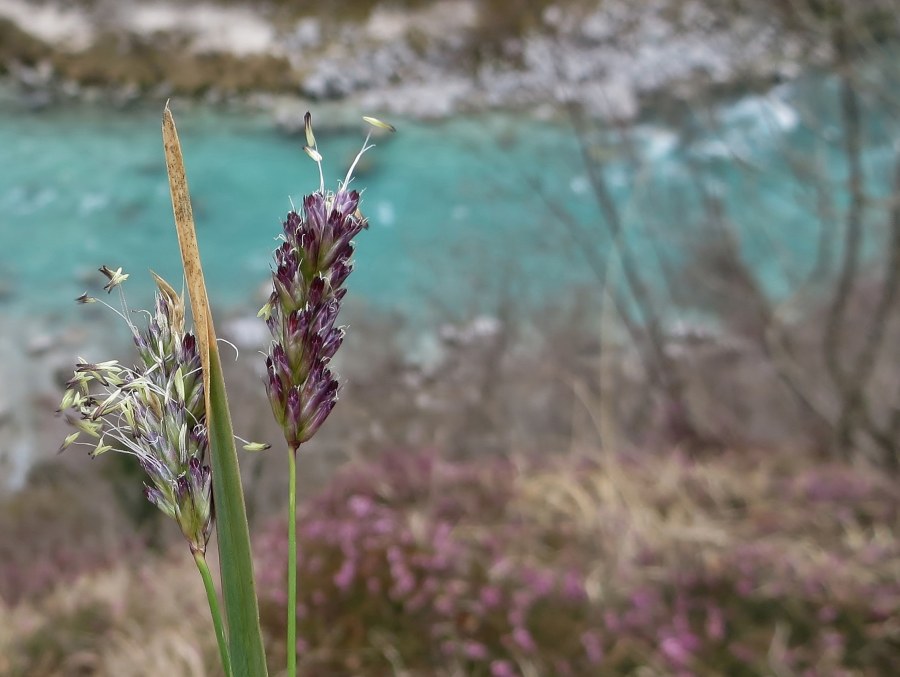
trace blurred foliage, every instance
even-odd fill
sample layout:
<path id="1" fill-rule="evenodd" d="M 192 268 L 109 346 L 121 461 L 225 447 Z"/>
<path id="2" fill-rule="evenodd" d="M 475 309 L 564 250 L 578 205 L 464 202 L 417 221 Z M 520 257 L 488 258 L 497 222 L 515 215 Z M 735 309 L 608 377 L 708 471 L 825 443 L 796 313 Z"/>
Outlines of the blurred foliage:
<path id="1" fill-rule="evenodd" d="M 116 675 L 120 677 L 149 677 L 153 675 L 219 675 L 217 648 L 202 586 L 188 554 L 181 548 L 171 557 L 152 556 L 139 563 L 122 563 L 82 578 L 74 584 L 60 585 L 42 598 L 5 608 L 0 600 L 0 675 L 7 677 L 62 677 L 98 675 Z"/>
<path id="2" fill-rule="evenodd" d="M 49 464 L 34 467 L 28 486 L 0 503 L 0 599 L 13 603 L 26 598 L 40 596 L 60 583 L 72 581 L 85 572 L 94 571 L 124 557 L 132 557 L 140 552 L 142 540 L 136 530 L 136 525 L 116 498 L 111 485 L 85 470 L 73 471 L 65 465 L 53 467 Z"/>
<path id="3" fill-rule="evenodd" d="M 840 28 L 854 34 L 859 38 L 876 42 L 897 37 L 896 4 L 891 0 L 771 0 L 761 3 L 756 0 L 731 0 L 723 5 L 730 13 L 761 12 L 771 11 L 788 26 L 796 32 L 814 34 L 821 40 L 823 29 L 832 30 Z"/>
<path id="4" fill-rule="evenodd" d="M 59 75 L 86 85 L 130 85 L 144 91 L 167 80 L 175 92 L 188 95 L 201 95 L 213 86 L 225 92 L 242 93 L 253 91 L 286 89 L 291 86 L 290 71 L 283 59 L 269 55 L 238 56 L 221 53 L 192 53 L 178 36 L 163 36 L 143 37 L 132 35 L 105 34 L 100 36 L 86 49 L 77 53 L 53 52 L 51 60 Z"/>
<path id="5" fill-rule="evenodd" d="M 430 455 L 392 454 L 378 462 L 349 468 L 304 509 L 300 524 L 300 665 L 312 674 L 381 674 L 393 670 L 415 675 L 627 675 L 650 669 L 653 674 L 764 675 L 777 663 L 788 674 L 887 675 L 900 653 L 891 620 L 900 609 L 900 545 L 890 531 L 900 505 L 888 481 L 869 470 L 736 456 L 701 463 L 679 458 L 634 460 L 609 458 L 516 463 L 505 459 L 450 463 Z M 280 522 L 261 534 L 257 543 L 263 615 L 277 663 L 283 655 L 285 535 Z"/>
<path id="6" fill-rule="evenodd" d="M 625 456 L 577 444 L 570 455 L 449 461 L 432 453 L 396 452 L 345 467 L 320 493 L 300 506 L 300 665 L 304 673 L 374 675 L 406 671 L 409 675 L 627 675 L 632 674 L 767 675 L 775 664 L 785 674 L 888 675 L 900 655 L 893 619 L 900 613 L 900 543 L 893 528 L 900 516 L 900 500 L 889 477 L 862 464 L 824 463 L 811 456 L 728 451 L 705 459 L 690 459 L 682 454 Z M 199 581 L 182 546 L 165 555 L 141 549 L 139 560 L 96 540 L 103 520 L 117 519 L 118 505 L 88 478 L 52 469 L 36 473 L 29 488 L 0 511 L 5 528 L 0 543 L 17 545 L 2 559 L 8 581 L 9 554 L 32 553 L 19 561 L 33 578 L 18 578 L 17 588 L 31 593 L 0 599 L 0 676 L 213 674 L 216 650 Z M 283 665 L 286 537 L 282 519 L 254 531 L 261 609 L 271 665 Z M 84 542 L 81 558 L 62 560 L 53 552 L 72 542 Z M 107 547 L 114 561 L 98 556 Z"/>
<path id="7" fill-rule="evenodd" d="M 106 606 L 96 600 L 88 599 L 67 613 L 54 617 L 52 627 L 28 635 L 18 648 L 18 653 L 29 657 L 27 669 L 21 672 L 13 669 L 12 674 L 50 675 L 59 672 L 66 674 L 92 674 L 92 660 L 88 658 L 90 650 L 96 645 L 98 637 L 103 637 L 114 629 L 115 621 Z"/>
<path id="8" fill-rule="evenodd" d="M 12 22 L 6 19 L 0 18 L 0 74 L 4 69 L 4 64 L 13 59 L 29 65 L 37 62 L 46 51 L 46 45 L 22 31 Z"/>

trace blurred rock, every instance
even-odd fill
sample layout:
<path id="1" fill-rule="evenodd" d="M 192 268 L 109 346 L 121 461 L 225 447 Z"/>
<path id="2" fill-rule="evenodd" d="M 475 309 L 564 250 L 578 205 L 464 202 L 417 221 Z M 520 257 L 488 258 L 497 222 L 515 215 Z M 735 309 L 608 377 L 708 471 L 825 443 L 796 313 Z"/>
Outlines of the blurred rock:
<path id="1" fill-rule="evenodd" d="M 387 113 L 428 119 L 487 109 L 533 109 L 551 102 L 576 102 L 601 118 L 625 119 L 637 116 L 644 100 L 660 94 L 683 99 L 721 83 L 755 83 L 796 76 L 806 67 L 829 59 L 827 46 L 814 50 L 771 13 L 736 13 L 708 0 L 606 0 L 598 8 L 570 2 L 547 7 L 533 26 L 520 17 L 501 16 L 471 0 L 447 0 L 400 8 L 377 3 L 365 19 L 300 17 L 291 20 L 250 6 L 201 4 L 183 7 L 160 2 L 86 3 L 80 8 L 49 2 L 29 14 L 23 0 L 0 0 L 0 56 L 24 91 L 27 104 L 37 108 L 51 104 L 60 91 L 65 96 L 97 96 L 88 85 L 109 88 L 113 100 L 122 106 L 141 96 L 193 95 L 217 102 L 262 91 L 304 96 L 319 101 L 355 98 L 353 105 Z"/>
<path id="2" fill-rule="evenodd" d="M 261 349 L 266 346 L 270 339 L 269 331 L 265 323 L 260 318 L 247 316 L 228 319 L 223 325 L 222 331 L 223 337 L 235 344 L 239 349 Z"/>
<path id="3" fill-rule="evenodd" d="M 62 396 L 64 382 L 71 377 L 76 354 L 82 352 L 89 358 L 100 351 L 87 349 L 88 344 L 97 346 L 110 337 L 89 336 L 81 326 L 69 326 L 64 333 L 58 332 L 51 319 L 0 315 L 0 382 L 8 386 L 0 389 L 0 493 L 21 487 L 30 468 L 36 463 L 53 457 L 68 430 L 62 418 L 53 414 Z"/>
<path id="4" fill-rule="evenodd" d="M 29 338 L 26 346 L 26 350 L 29 356 L 35 357 L 48 353 L 57 343 L 57 338 L 48 332 L 43 333 L 39 333 Z"/>

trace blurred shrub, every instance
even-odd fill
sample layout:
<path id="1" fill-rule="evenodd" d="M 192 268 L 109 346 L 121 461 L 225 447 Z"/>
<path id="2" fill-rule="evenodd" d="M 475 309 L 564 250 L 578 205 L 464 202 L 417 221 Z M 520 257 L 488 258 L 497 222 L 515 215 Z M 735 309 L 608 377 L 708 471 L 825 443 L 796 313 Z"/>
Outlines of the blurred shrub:
<path id="1" fill-rule="evenodd" d="M 81 575 L 140 552 L 141 542 L 135 525 L 113 493 L 112 485 L 94 474 L 67 464 L 48 464 L 34 468 L 28 487 L 0 502 L 0 600 L 15 603 L 25 598 L 39 596 L 61 583 L 71 582 Z"/>
<path id="2" fill-rule="evenodd" d="M 680 459 L 637 461 L 560 460 L 519 465 L 500 458 L 450 464 L 431 455 L 393 454 L 378 462 L 345 470 L 301 515 L 298 614 L 300 663 L 308 674 L 517 675 L 600 675 L 649 674 L 752 675 L 763 674 L 864 675 L 888 674 L 900 656 L 900 645 L 891 621 L 900 611 L 900 546 L 890 531 L 898 516 L 898 497 L 878 474 L 842 466 L 803 469 L 796 461 L 781 468 L 770 460 L 733 458 L 699 462 Z M 283 659 L 285 526 L 276 522 L 260 533 L 256 546 L 263 618 L 276 666 Z"/>
<path id="3" fill-rule="evenodd" d="M 299 654 L 303 674 L 326 675 L 711 675 L 885 675 L 900 659 L 896 619 L 900 613 L 900 543 L 894 530 L 900 515 L 900 499 L 889 477 L 864 467 L 816 463 L 812 458 L 730 453 L 700 461 L 673 455 L 637 458 L 599 457 L 593 455 L 525 461 L 497 457 L 451 462 L 430 454 L 396 453 L 345 468 L 300 513 Z M 216 650 L 199 580 L 180 546 L 168 557 L 144 550 L 142 560 L 107 564 L 86 551 L 117 553 L 118 536 L 105 543 L 96 533 L 118 533 L 117 514 L 103 496 L 104 488 L 61 468 L 41 470 L 28 490 L 1 510 L 4 576 L 17 544 L 31 555 L 18 558 L 18 603 L 0 602 L 0 676 L 214 674 Z M 257 533 L 259 593 L 272 666 L 284 665 L 286 539 L 283 523 L 271 523 Z M 81 541 L 85 551 L 64 561 L 54 554 L 56 546 Z M 45 509 L 44 519 L 14 532 L 10 527 L 38 512 Z"/>
<path id="4" fill-rule="evenodd" d="M 187 553 L 180 547 L 171 558 L 155 555 L 143 564 L 118 565 L 91 576 L 84 576 L 74 584 L 58 586 L 38 601 L 25 601 L 6 610 L 0 603 L 0 675 L 7 677 L 54 677 L 115 675 L 119 677 L 149 677 L 157 675 L 219 675 L 217 648 L 201 582 Z"/>
<path id="5" fill-rule="evenodd" d="M 0 73 L 4 73 L 8 70 L 10 62 L 22 63 L 31 65 L 37 62 L 46 50 L 46 45 L 21 30 L 11 21 L 0 18 Z"/>
<path id="6" fill-rule="evenodd" d="M 96 660 L 92 650 L 101 638 L 109 634 L 114 628 L 115 620 L 108 607 L 91 598 L 74 608 L 53 616 L 51 625 L 41 625 L 37 631 L 25 635 L 10 658 L 13 662 L 5 667 L 9 675 L 96 674 Z"/>

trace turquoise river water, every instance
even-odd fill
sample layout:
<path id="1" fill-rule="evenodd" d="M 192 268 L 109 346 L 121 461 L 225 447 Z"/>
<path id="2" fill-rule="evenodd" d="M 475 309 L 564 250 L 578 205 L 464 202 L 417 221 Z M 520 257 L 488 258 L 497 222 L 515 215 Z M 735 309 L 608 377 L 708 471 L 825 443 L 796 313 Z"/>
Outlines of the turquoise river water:
<path id="1" fill-rule="evenodd" d="M 562 120 L 551 122 L 493 113 L 428 124 L 394 119 L 399 131 L 368 154 L 354 186 L 365 189 L 363 207 L 372 227 L 358 238 L 357 269 L 349 282 L 356 300 L 415 316 L 442 311 L 488 310 L 499 295 L 511 293 L 537 304 L 558 299 L 570 285 L 592 283 L 585 247 L 603 254 L 610 246 L 572 128 Z M 846 203 L 837 84 L 831 76 L 809 76 L 788 86 L 717 104 L 709 116 L 695 114 L 674 127 L 650 118 L 626 133 L 604 129 L 590 136 L 588 152 L 602 169 L 626 228 L 626 241 L 643 263 L 650 284 L 662 284 L 659 260 L 687 266 L 689 249 L 704 239 L 697 186 L 720 198 L 745 256 L 774 296 L 788 292 L 793 274 L 813 265 L 822 226 L 821 201 L 802 172 L 815 171 L 837 216 Z M 33 112 L 8 99 L 0 107 L 0 316 L 70 313 L 72 299 L 86 290 L 96 293 L 103 282 L 95 271 L 100 264 L 126 268 L 134 306 L 147 301 L 150 267 L 173 280 L 180 276 L 159 128 L 161 105 L 118 110 L 85 104 Z M 317 183 L 314 164 L 301 152 L 302 139 L 279 131 L 265 115 L 175 103 L 206 272 L 215 305 L 254 310 L 284 213 Z M 878 100 L 865 101 L 864 166 L 872 199 L 885 196 L 892 179 L 897 121 Z M 319 143 L 331 183 L 342 175 L 362 141 L 364 124 L 333 126 L 313 108 Z M 880 215 L 871 212 L 872 244 L 878 244 Z"/>

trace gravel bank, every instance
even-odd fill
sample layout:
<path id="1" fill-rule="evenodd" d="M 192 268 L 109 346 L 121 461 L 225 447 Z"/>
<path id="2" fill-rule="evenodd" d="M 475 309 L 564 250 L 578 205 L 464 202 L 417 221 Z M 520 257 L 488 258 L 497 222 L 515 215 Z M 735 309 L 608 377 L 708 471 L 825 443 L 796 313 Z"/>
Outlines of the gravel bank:
<path id="1" fill-rule="evenodd" d="M 771 82 L 795 76 L 807 62 L 827 60 L 828 48 L 812 46 L 769 14 L 726 15 L 705 0 L 605 0 L 599 9 L 574 2 L 546 6 L 526 30 L 505 32 L 490 23 L 497 20 L 473 0 L 442 0 L 413 11 L 377 7 L 364 18 L 340 22 L 321 16 L 294 16 L 242 6 L 202 3 L 185 7 L 159 2 L 141 3 L 95 0 L 85 9 L 50 2 L 36 6 L 23 0 L 0 0 L 0 65 L 39 106 L 64 97 L 90 97 L 113 90 L 113 101 L 126 101 L 143 96 L 192 95 L 218 99 L 264 93 L 319 100 L 355 98 L 366 110 L 423 118 L 440 118 L 463 112 L 501 108 L 532 109 L 574 99 L 594 115 L 618 119 L 635 117 L 645 99 L 662 93 L 688 99 L 701 89 L 736 82 Z M 290 123 L 294 110 L 289 106 L 279 117 Z"/>

